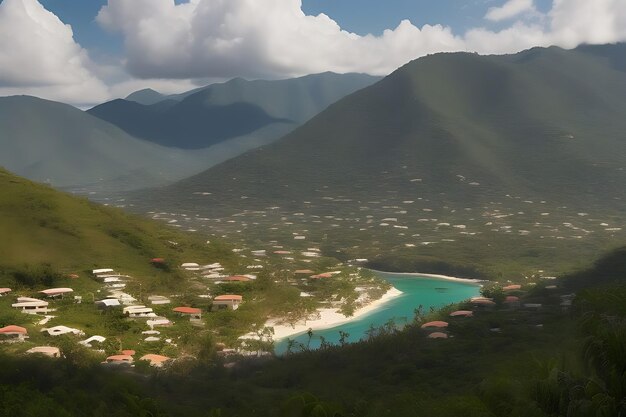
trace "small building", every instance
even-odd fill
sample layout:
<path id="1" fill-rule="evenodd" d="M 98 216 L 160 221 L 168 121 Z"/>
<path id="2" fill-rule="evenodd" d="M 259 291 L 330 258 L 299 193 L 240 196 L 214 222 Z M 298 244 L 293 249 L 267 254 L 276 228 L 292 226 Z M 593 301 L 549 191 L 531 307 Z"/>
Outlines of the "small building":
<path id="1" fill-rule="evenodd" d="M 4 296 L 8 294 L 12 291 L 11 288 L 0 288 L 0 297 Z"/>
<path id="2" fill-rule="evenodd" d="M 213 299 L 212 308 L 214 310 L 222 310 L 226 309 L 237 310 L 239 306 L 242 302 L 242 295 L 237 295 L 228 294 L 224 295 L 217 296 Z"/>
<path id="3" fill-rule="evenodd" d="M 502 288 L 502 290 L 506 292 L 510 291 L 514 291 L 521 290 L 521 285 L 513 284 L 511 285 L 509 285 Z"/>
<path id="4" fill-rule="evenodd" d="M 157 295 L 152 295 L 148 297 L 148 299 L 152 305 L 161 305 L 170 304 L 170 299 L 166 297 Z"/>
<path id="5" fill-rule="evenodd" d="M 20 326 L 14 325 L 9 325 L 4 327 L 0 328 L 0 341 L 8 343 L 19 342 L 23 342 L 27 337 L 28 331 L 24 328 Z"/>
<path id="6" fill-rule="evenodd" d="M 172 359 L 166 356 L 155 354 L 146 354 L 140 358 L 140 360 L 144 360 L 149 362 L 151 366 L 161 368 L 159 367 L 163 367 L 165 363 L 171 360 Z"/>
<path id="7" fill-rule="evenodd" d="M 123 312 L 126 315 L 131 318 L 148 318 L 157 317 L 152 308 L 147 307 L 143 305 L 131 305 L 133 306 L 124 307 Z"/>
<path id="8" fill-rule="evenodd" d="M 31 354 L 39 354 L 47 356 L 53 358 L 58 358 L 61 356 L 59 347 L 47 346 L 38 346 L 30 349 L 26 351 L 26 353 Z"/>
<path id="9" fill-rule="evenodd" d="M 84 335 L 84 332 L 78 329 L 67 327 L 68 326 L 58 325 L 60 326 L 56 326 L 49 328 L 45 328 L 40 331 L 44 332 L 51 336 L 57 336 L 69 334 L 79 335 L 80 336 Z"/>
<path id="10" fill-rule="evenodd" d="M 29 314 L 44 314 L 49 312 L 48 305 L 50 304 L 46 301 L 28 297 L 18 297 L 17 302 L 12 304 L 12 307 L 20 310 L 24 313 Z"/>
<path id="11" fill-rule="evenodd" d="M 473 317 L 473 311 L 467 310 L 457 310 L 459 311 L 455 311 L 449 314 L 450 317 L 467 317 L 465 318 Z"/>
<path id="12" fill-rule="evenodd" d="M 434 339 L 447 339 L 449 335 L 443 332 L 431 332 L 433 333 L 428 334 L 427 338 Z"/>
<path id="13" fill-rule="evenodd" d="M 121 307 L 121 304 L 119 300 L 114 298 L 106 298 L 106 299 L 95 301 L 95 305 L 100 309 L 104 310 L 119 307 Z"/>
<path id="14" fill-rule="evenodd" d="M 151 328 L 149 329 L 154 329 L 154 327 L 168 327 L 172 325 L 172 321 L 171 323 L 167 318 L 161 317 L 155 317 L 157 318 L 150 319 L 146 321 L 146 324 Z"/>
<path id="15" fill-rule="evenodd" d="M 117 354 L 119 355 L 114 355 L 107 357 L 104 363 L 117 365 L 124 364 L 129 365 L 133 363 L 133 357 L 129 355 Z"/>
<path id="16" fill-rule="evenodd" d="M 446 328 L 448 327 L 449 323 L 443 321 L 432 321 L 430 322 L 425 323 L 420 327 L 423 329 Z"/>
<path id="17" fill-rule="evenodd" d="M 235 276 L 230 276 L 223 279 L 223 281 L 234 282 L 247 282 L 251 281 L 251 278 L 247 276 L 241 275 L 233 275 Z"/>
<path id="18" fill-rule="evenodd" d="M 492 299 L 481 297 L 471 298 L 470 302 L 474 308 L 486 310 L 490 310 L 494 308 L 496 304 Z"/>
<path id="19" fill-rule="evenodd" d="M 49 297 L 62 297 L 66 294 L 74 292 L 73 291 L 73 289 L 69 288 L 50 288 L 52 289 L 48 289 L 40 291 L 39 292 Z"/>
<path id="20" fill-rule="evenodd" d="M 183 315 L 189 316 L 191 320 L 199 320 L 201 319 L 202 311 L 201 309 L 197 308 L 181 306 L 173 309 L 173 311 Z"/>

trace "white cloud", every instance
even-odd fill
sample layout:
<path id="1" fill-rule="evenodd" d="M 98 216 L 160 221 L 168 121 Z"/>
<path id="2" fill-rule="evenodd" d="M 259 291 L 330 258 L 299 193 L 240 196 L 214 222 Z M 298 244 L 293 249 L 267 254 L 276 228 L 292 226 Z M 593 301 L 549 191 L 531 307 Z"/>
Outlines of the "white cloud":
<path id="1" fill-rule="evenodd" d="M 101 10 L 96 20 L 109 30 L 118 31 L 124 34 L 129 71 L 140 77 L 190 78 L 203 77 L 230 77 L 234 76 L 263 77 L 291 76 L 331 70 L 336 72 L 365 71 L 376 74 L 386 74 L 417 56 L 432 52 L 457 50 L 463 47 L 463 41 L 452 34 L 451 30 L 438 25 L 418 28 L 407 21 L 402 21 L 396 29 L 386 31 L 380 36 L 361 36 L 342 30 L 337 23 L 324 14 L 309 17 L 302 12 L 300 0 L 193 0 L 176 6 L 172 0 L 111 0 Z"/>
<path id="2" fill-rule="evenodd" d="M 486 19 L 497 22 L 500 21 L 514 18 L 523 14 L 532 13 L 536 13 L 536 9 L 533 0 L 508 0 L 506 3 L 499 7 L 493 7 L 489 8 L 485 16 Z"/>
<path id="3" fill-rule="evenodd" d="M 106 87 L 88 68 L 90 64 L 86 51 L 74 41 L 71 27 L 62 23 L 56 16 L 45 9 L 35 0 L 4 0 L 0 5 L 0 95 L 29 94 L 51 99 L 78 102 L 85 100 L 100 100 L 108 96 Z"/>
<path id="4" fill-rule="evenodd" d="M 173 0 L 110 0 L 98 13 L 97 21 L 108 30 L 119 32 L 124 36 L 128 71 L 139 78 L 172 78 L 229 77 L 270 78 L 294 76 L 325 71 L 387 74 L 408 61 L 430 53 L 445 51 L 475 51 L 483 53 L 509 53 L 535 46 L 555 45 L 573 47 L 581 43 L 600 43 L 626 40 L 626 0 L 554 0 L 552 10 L 544 15 L 537 11 L 532 0 L 510 0 L 500 7 L 491 8 L 485 17 L 493 21 L 514 19 L 510 26 L 500 31 L 478 28 L 470 29 L 463 35 L 455 35 L 450 28 L 439 25 L 418 27 L 404 20 L 394 29 L 387 30 L 380 36 L 362 36 L 342 30 L 338 24 L 326 15 L 308 16 L 303 13 L 300 0 L 190 0 L 186 3 L 176 5 Z"/>

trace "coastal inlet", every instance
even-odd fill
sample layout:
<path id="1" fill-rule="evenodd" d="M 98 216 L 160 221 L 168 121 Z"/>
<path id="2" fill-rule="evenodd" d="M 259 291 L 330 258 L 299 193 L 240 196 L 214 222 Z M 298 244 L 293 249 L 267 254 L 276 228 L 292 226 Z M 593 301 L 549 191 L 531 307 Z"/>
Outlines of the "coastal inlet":
<path id="1" fill-rule="evenodd" d="M 326 328 L 313 328 L 312 338 L 305 332 L 276 340 L 275 351 L 279 356 L 287 352 L 288 344 L 288 339 L 295 340 L 295 345 L 301 344 L 312 349 L 320 348 L 322 337 L 329 343 L 339 344 L 342 332 L 344 336 L 344 342 L 355 342 L 366 337 L 372 327 L 377 328 L 383 326 L 391 320 L 400 328 L 413 320 L 416 309 L 422 306 L 424 312 L 428 312 L 432 308 L 440 308 L 449 304 L 456 303 L 479 295 L 480 285 L 469 280 L 459 280 L 442 278 L 417 274 L 402 274 L 374 271 L 379 277 L 389 282 L 393 287 L 401 292 L 367 314 L 359 315 L 353 319 L 347 318 L 344 323 Z M 346 332 L 349 336 L 345 337 Z"/>

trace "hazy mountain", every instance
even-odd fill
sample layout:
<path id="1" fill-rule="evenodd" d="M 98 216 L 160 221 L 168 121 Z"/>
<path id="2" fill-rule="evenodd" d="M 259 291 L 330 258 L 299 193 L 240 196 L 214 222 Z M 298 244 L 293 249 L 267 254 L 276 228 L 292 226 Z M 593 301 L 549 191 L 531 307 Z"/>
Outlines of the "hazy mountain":
<path id="1" fill-rule="evenodd" d="M 126 101 L 130 101 L 138 103 L 145 105 L 150 105 L 155 104 L 166 99 L 166 96 L 152 89 L 146 88 L 132 93 L 125 98 Z"/>
<path id="2" fill-rule="evenodd" d="M 68 105 L 27 96 L 0 97 L 0 165 L 18 174 L 37 181 L 46 181 L 57 187 L 82 186 L 109 186 L 115 189 L 131 189 L 140 187 L 160 185 L 180 179 L 200 171 L 208 166 L 206 154 L 163 147 L 132 137 L 113 125 Z"/>
<path id="3" fill-rule="evenodd" d="M 292 130 L 340 98 L 375 82 L 380 78 L 361 74 L 345 74 L 323 73 L 294 79 L 271 81 L 248 81 L 241 79 L 234 79 L 223 84 L 217 84 L 178 95 L 164 96 L 151 90 L 144 90 L 134 93 L 125 100 L 120 99 L 105 103 L 88 110 L 90 114 L 112 123 L 134 136 L 166 146 L 189 149 L 204 148 L 239 136 L 254 136 L 262 129 L 271 128 L 278 133 L 274 140 Z"/>

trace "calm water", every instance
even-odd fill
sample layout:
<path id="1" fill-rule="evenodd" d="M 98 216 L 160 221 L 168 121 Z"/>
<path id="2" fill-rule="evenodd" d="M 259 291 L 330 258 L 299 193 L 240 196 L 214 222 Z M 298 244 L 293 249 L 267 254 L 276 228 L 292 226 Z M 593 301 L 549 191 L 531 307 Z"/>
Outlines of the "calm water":
<path id="1" fill-rule="evenodd" d="M 357 341 L 365 337 L 371 326 L 380 327 L 392 319 L 400 326 L 412 320 L 414 316 L 414 310 L 421 304 L 427 313 L 430 307 L 438 308 L 479 295 L 479 285 L 471 283 L 448 281 L 435 278 L 410 275 L 376 272 L 379 277 L 385 279 L 396 288 L 404 293 L 400 296 L 389 301 L 378 309 L 355 321 L 324 330 L 315 330 L 310 344 L 310 348 L 319 348 L 321 335 L 330 343 L 339 344 L 339 330 L 349 333 L 348 341 Z M 276 343 L 276 354 L 283 354 L 287 348 L 287 338 Z M 310 337 L 306 334 L 291 336 L 291 339 L 306 345 Z"/>

